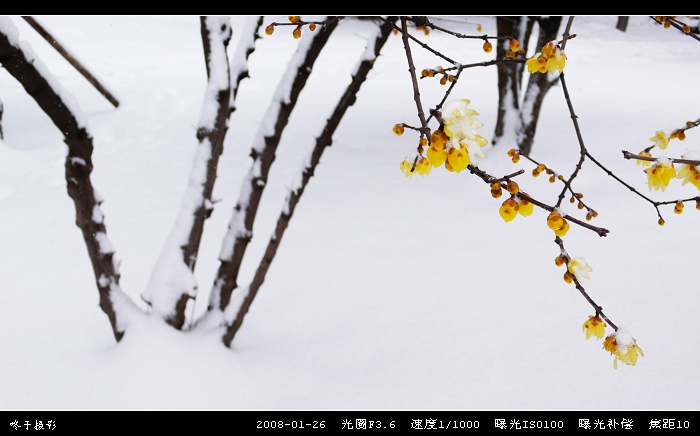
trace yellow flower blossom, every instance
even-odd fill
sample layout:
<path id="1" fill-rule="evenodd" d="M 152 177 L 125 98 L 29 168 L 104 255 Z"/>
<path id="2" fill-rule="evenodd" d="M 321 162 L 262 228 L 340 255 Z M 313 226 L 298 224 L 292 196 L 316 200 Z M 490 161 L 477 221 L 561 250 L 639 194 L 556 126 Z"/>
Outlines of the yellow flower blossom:
<path id="1" fill-rule="evenodd" d="M 479 149 L 488 144 L 488 140 L 475 132 L 475 129 L 483 127 L 483 123 L 472 117 L 479 114 L 478 112 L 468 107 L 470 101 L 465 99 L 448 102 L 444 107 L 442 113 L 444 124 L 444 130 L 449 140 L 446 148 L 448 155 L 448 161 L 454 170 L 458 172 L 461 171 L 455 161 L 450 160 L 450 150 L 455 148 L 458 152 L 462 148 L 467 150 L 469 156 L 483 158 L 487 156 Z M 470 163 L 476 165 L 475 162 L 468 162 L 467 165 Z"/>
<path id="2" fill-rule="evenodd" d="M 547 72 L 547 57 L 541 53 L 537 53 L 537 54 L 530 58 L 526 61 L 526 65 L 528 69 L 528 72 L 533 73 L 538 72 L 543 73 Z"/>
<path id="3" fill-rule="evenodd" d="M 637 159 L 636 162 L 637 165 L 641 165 L 645 167 L 648 167 L 650 164 L 651 166 L 652 161 L 642 160 Z M 652 156 L 650 153 L 645 151 L 641 151 L 638 156 L 642 156 L 651 158 Z"/>
<path id="4" fill-rule="evenodd" d="M 654 136 L 649 139 L 656 144 L 654 145 L 657 146 L 661 149 L 666 149 L 669 143 L 670 138 L 670 134 L 666 131 L 657 131 Z"/>
<path id="5" fill-rule="evenodd" d="M 547 61 L 547 69 L 551 75 L 558 69 L 562 73 L 565 66 L 565 63 L 567 58 L 563 51 L 558 47 L 556 47 L 553 56 L 549 57 Z"/>
<path id="6" fill-rule="evenodd" d="M 447 153 L 447 160 L 453 170 L 459 173 L 463 170 L 469 165 L 470 161 L 469 154 L 466 147 L 460 144 L 459 148 L 452 147 Z"/>
<path id="7" fill-rule="evenodd" d="M 591 267 L 587 264 L 586 260 L 582 257 L 575 257 L 569 261 L 568 266 L 568 271 L 572 274 L 580 281 L 583 279 L 590 279 L 588 273 L 593 271 Z"/>
<path id="8" fill-rule="evenodd" d="M 665 191 L 672 178 L 676 177 L 676 170 L 669 159 L 661 159 L 660 157 L 654 165 L 644 170 L 648 177 L 648 182 L 649 190 L 660 190 Z"/>
<path id="9" fill-rule="evenodd" d="M 534 209 L 534 204 L 527 200 L 521 197 L 519 197 L 518 204 L 519 205 L 518 212 L 523 216 L 529 216 L 533 213 Z"/>
<path id="10" fill-rule="evenodd" d="M 446 146 L 448 138 L 444 132 L 440 130 L 436 130 L 431 137 L 431 144 L 427 152 L 427 156 L 428 160 L 433 167 L 438 167 L 442 165 L 447 159 L 447 155 Z"/>
<path id="11" fill-rule="evenodd" d="M 617 369 L 617 362 L 620 361 L 627 365 L 635 366 L 638 359 L 639 355 L 644 356 L 644 352 L 636 343 L 636 341 L 626 329 L 620 327 L 616 332 L 606 337 L 602 347 L 615 356 L 614 363 L 614 368 Z"/>
<path id="12" fill-rule="evenodd" d="M 683 180 L 682 185 L 689 183 L 693 184 L 696 188 L 700 190 L 700 172 L 695 165 L 684 164 L 678 172 L 676 177 Z M 681 159 L 692 160 L 696 160 L 700 161 L 700 155 L 697 151 L 691 150 L 691 151 L 683 155 Z"/>
<path id="13" fill-rule="evenodd" d="M 430 163 L 429 162 L 427 158 L 421 157 L 418 161 L 416 165 L 416 171 L 419 175 L 424 176 L 428 176 L 432 168 Z"/>
<path id="14" fill-rule="evenodd" d="M 547 219 L 547 225 L 554 231 L 557 236 L 564 236 L 568 232 L 569 228 L 569 224 L 561 215 L 557 210 L 553 210 L 550 214 Z"/>
<path id="15" fill-rule="evenodd" d="M 413 163 L 405 159 L 401 162 L 400 167 L 401 171 L 404 173 L 407 178 L 411 178 L 415 173 L 415 171 L 411 171 L 412 167 L 413 167 Z"/>
<path id="16" fill-rule="evenodd" d="M 509 222 L 513 220 L 517 215 L 519 208 L 518 204 L 513 198 L 509 198 L 505 200 L 499 210 L 499 215 L 505 220 L 503 221 Z"/>
<path id="17" fill-rule="evenodd" d="M 550 41 L 542 47 L 541 51 L 537 53 L 526 61 L 528 72 L 533 73 L 537 72 L 544 73 L 548 72 L 552 74 L 557 70 L 563 73 L 563 71 L 567 57 L 562 49 L 555 45 L 554 41 Z"/>
<path id="18" fill-rule="evenodd" d="M 586 340 L 590 339 L 591 336 L 595 336 L 597 340 L 602 339 L 605 335 L 605 329 L 606 325 L 604 321 L 600 318 L 596 316 L 591 315 L 584 323 L 582 327 L 582 331 L 586 333 Z"/>

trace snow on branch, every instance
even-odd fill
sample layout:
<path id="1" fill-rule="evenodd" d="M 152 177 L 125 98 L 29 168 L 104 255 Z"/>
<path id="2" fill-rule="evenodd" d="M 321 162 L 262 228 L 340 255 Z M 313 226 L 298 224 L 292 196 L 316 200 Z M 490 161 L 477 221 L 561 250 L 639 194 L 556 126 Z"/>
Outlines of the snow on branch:
<path id="1" fill-rule="evenodd" d="M 240 82 L 245 78 L 249 77 L 249 73 L 247 60 L 250 55 L 255 49 L 255 41 L 260 38 L 258 33 L 258 29 L 262 24 L 263 20 L 263 16 L 259 16 L 248 18 L 242 31 L 238 45 L 231 59 L 230 67 L 232 80 L 231 83 L 231 95 L 230 108 L 232 113 L 236 109 L 235 100 Z"/>
<path id="2" fill-rule="evenodd" d="M 229 302 L 233 291 L 237 286 L 237 278 L 246 248 L 252 237 L 252 230 L 257 211 L 268 176 L 269 171 L 275 157 L 277 147 L 299 95 L 311 73 L 315 61 L 337 24 L 337 19 L 330 19 L 321 29 L 305 33 L 282 78 L 258 130 L 251 152 L 252 165 L 243 183 L 237 204 L 234 209 L 222 246 L 220 257 L 221 264 L 211 293 L 208 310 L 225 309 Z"/>
<path id="3" fill-rule="evenodd" d="M 228 328 L 223 338 L 225 344 L 229 347 L 245 316 L 253 300 L 264 280 L 270 265 L 273 260 L 285 231 L 294 212 L 296 206 L 316 168 L 324 150 L 332 144 L 332 137 L 335 131 L 347 110 L 356 100 L 357 93 L 371 70 L 382 48 L 392 31 L 395 18 L 383 22 L 369 38 L 366 48 L 352 74 L 351 82 L 337 104 L 320 135 L 316 139 L 316 143 L 296 178 L 286 199 L 285 204 L 278 218 L 276 228 L 268 243 L 266 250 L 250 285 L 243 292 L 245 297 L 237 299 L 238 304 L 231 304 L 225 309 L 224 320 Z"/>
<path id="4" fill-rule="evenodd" d="M 211 198 L 217 171 L 218 161 L 223 149 L 223 144 L 227 129 L 230 112 L 229 106 L 231 95 L 229 64 L 226 50 L 232 34 L 229 17 L 201 17 L 201 29 L 208 79 L 197 131 L 198 144 L 187 188 L 175 223 L 165 243 L 148 284 L 142 295 L 143 299 L 151 305 L 154 311 L 164 318 L 168 323 L 179 329 L 184 325 L 186 304 L 189 299 L 195 297 L 197 284 L 193 274 L 197 258 L 205 220 L 210 216 L 213 209 Z"/>
<path id="5" fill-rule="evenodd" d="M 100 298 L 100 306 L 109 318 L 115 337 L 118 342 L 124 334 L 129 318 L 140 312 L 128 296 L 123 293 L 119 286 L 120 275 L 114 249 L 107 236 L 103 213 L 99 207 L 102 200 L 93 188 L 90 177 L 93 168 L 91 158 L 93 147 L 93 140 L 87 129 L 85 119 L 73 97 L 62 87 L 24 41 L 19 41 L 17 29 L 8 17 L 0 17 L 0 62 L 7 71 L 20 82 L 27 92 L 39 105 L 61 132 L 68 147 L 65 166 L 65 173 L 68 194 L 73 199 L 76 209 L 76 223 L 82 232 L 92 265 Z"/>

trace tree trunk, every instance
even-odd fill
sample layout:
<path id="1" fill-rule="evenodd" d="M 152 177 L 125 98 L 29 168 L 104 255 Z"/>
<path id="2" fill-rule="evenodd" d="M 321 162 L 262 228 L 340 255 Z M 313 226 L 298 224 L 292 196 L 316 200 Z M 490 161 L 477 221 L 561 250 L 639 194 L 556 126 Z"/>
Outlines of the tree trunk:
<path id="1" fill-rule="evenodd" d="M 625 32 L 628 25 L 629 20 L 629 16 L 619 16 L 618 19 L 616 27 L 619 31 Z"/>
<path id="2" fill-rule="evenodd" d="M 16 78 L 61 132 L 68 147 L 65 165 L 65 175 L 68 193 L 74 202 L 76 210 L 76 223 L 82 232 L 92 266 L 99 293 L 100 306 L 109 318 L 116 341 L 123 337 L 129 315 L 133 313 L 140 313 L 129 297 L 122 292 L 119 286 L 120 275 L 114 249 L 107 236 L 104 221 L 104 216 L 99 206 L 102 201 L 94 190 L 90 177 L 93 167 L 91 159 L 93 148 L 93 140 L 88 131 L 80 110 L 66 90 L 62 88 L 38 58 L 26 45 L 20 47 L 16 29 L 9 19 L 0 17 L 0 63 L 12 76 Z M 2 32 L 8 29 L 14 30 L 6 34 Z"/>
<path id="3" fill-rule="evenodd" d="M 308 158 L 307 163 L 297 178 L 290 193 L 287 197 L 285 205 L 279 216 L 275 231 L 270 239 L 262 260 L 251 283 L 247 288 L 246 294 L 236 311 L 228 309 L 227 313 L 235 314 L 235 320 L 224 319 L 228 327 L 223 339 L 225 345 L 229 347 L 259 289 L 263 283 L 268 269 L 274 258 L 285 231 L 308 182 L 313 175 L 325 148 L 332 145 L 332 136 L 349 107 L 354 104 L 358 92 L 380 53 L 381 49 L 391 33 L 396 18 L 385 21 L 370 38 L 365 51 L 360 58 L 358 65 L 352 75 L 352 80 L 327 122 L 322 133 L 316 140 L 316 144 Z"/>
<path id="4" fill-rule="evenodd" d="M 208 81 L 197 132 L 198 144 L 188 186 L 177 219 L 167 239 L 147 287 L 142 296 L 160 316 L 177 329 L 181 329 L 185 321 L 185 312 L 187 301 L 196 296 L 196 281 L 193 275 L 205 221 L 210 216 L 213 209 L 211 198 L 216 177 L 219 158 L 222 152 L 230 113 L 230 97 L 231 93 L 229 64 L 226 50 L 231 37 L 230 21 L 228 17 L 201 17 L 201 30 Z"/>
<path id="5" fill-rule="evenodd" d="M 524 98 L 520 110 L 520 125 L 516 135 L 518 148 L 523 155 L 529 155 L 533 144 L 537 125 L 541 108 L 545 95 L 549 90 L 558 80 L 558 75 L 553 80 L 548 73 L 535 73 L 530 75 Z M 562 20 L 561 16 L 553 16 L 551 17 L 539 17 L 536 19 L 539 25 L 539 33 L 537 47 L 540 48 L 550 41 L 555 40 Z"/>
<path id="6" fill-rule="evenodd" d="M 252 230 L 256 215 L 267 180 L 270 168 L 275 159 L 277 147 L 299 95 L 311 73 L 314 63 L 338 22 L 337 18 L 329 18 L 326 25 L 304 35 L 275 93 L 273 100 L 266 113 L 256 136 L 251 153 L 253 161 L 248 174 L 244 180 L 239 199 L 234 209 L 222 246 L 220 257 L 221 262 L 210 297 L 208 310 L 225 310 L 230 301 L 233 290 L 237 288 L 237 278 L 246 249 L 253 235 Z"/>
<path id="7" fill-rule="evenodd" d="M 512 141 L 516 139 L 509 136 L 519 128 L 517 115 L 520 108 L 520 93 L 524 63 L 497 63 L 499 101 L 496 125 L 492 141 L 495 146 L 506 134 Z M 516 39 L 520 42 L 522 50 L 527 51 L 529 38 L 535 21 L 533 17 L 515 17 L 497 17 L 497 36 L 502 37 L 508 37 Z M 496 59 L 504 59 L 509 48 L 510 39 L 499 40 L 496 45 Z"/>

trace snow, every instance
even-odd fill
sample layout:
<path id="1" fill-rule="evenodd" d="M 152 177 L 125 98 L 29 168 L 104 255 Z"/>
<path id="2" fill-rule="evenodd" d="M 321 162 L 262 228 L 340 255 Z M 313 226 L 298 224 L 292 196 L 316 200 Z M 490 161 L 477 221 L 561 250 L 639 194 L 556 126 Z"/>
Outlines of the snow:
<path id="1" fill-rule="evenodd" d="M 213 130 L 215 126 L 219 105 L 217 99 L 219 92 L 225 90 L 230 87 L 228 60 L 223 48 L 223 43 L 225 39 L 230 38 L 231 34 L 230 19 L 227 17 L 207 17 L 204 21 L 209 33 L 211 42 L 210 52 L 208 61 L 210 75 L 200 115 L 199 124 L 200 127 L 208 130 Z"/>
<path id="2" fill-rule="evenodd" d="M 681 215 L 672 214 L 673 205 L 660 207 L 667 225 L 658 227 L 655 208 L 586 161 L 573 188 L 601 215 L 590 223 L 611 229 L 606 239 L 573 224 L 564 239 L 567 252 L 584 257 L 596 269 L 584 287 L 616 325 L 628 325 L 646 356 L 615 371 L 600 341 L 586 341 L 579 327 L 594 311 L 552 262 L 560 252 L 546 223 L 546 210 L 504 224 L 485 183 L 464 171 L 458 175 L 435 168 L 428 177 L 404 178 L 398 163 L 418 145 L 412 130 L 397 138 L 390 129 L 397 123 L 418 124 L 400 36 L 392 35 L 306 189 L 264 282 L 230 350 L 220 344 L 222 312 L 211 312 L 190 332 L 178 332 L 150 313 L 141 298 L 188 189 L 196 130 L 207 84 L 198 17 L 180 16 L 119 17 L 39 16 L 52 32 L 121 98 L 116 110 L 19 17 L 0 18 L 2 32 L 13 23 L 60 85 L 74 94 L 95 139 L 93 182 L 105 200 L 100 209 L 122 262 L 119 286 L 106 278 L 125 338 L 116 344 L 107 318 L 99 307 L 95 278 L 65 185 L 65 147 L 62 136 L 13 77 L 0 68 L 5 139 L 0 144 L 0 305 L 6 309 L 0 320 L 0 407 L 8 410 L 161 409 L 244 410 L 694 410 L 700 408 L 700 358 L 695 336 L 700 327 L 694 248 L 700 241 L 699 212 L 689 203 Z M 571 31 L 579 36 L 567 43 L 566 81 L 588 150 L 619 176 L 647 195 L 646 176 L 634 162 L 623 159 L 619 150 L 639 151 L 649 146 L 655 131 L 697 119 L 698 42 L 639 17 L 631 17 L 627 33 L 615 30 L 616 17 L 578 17 Z M 300 41 L 281 28 L 257 41 L 249 65 L 251 78 L 241 82 L 213 197 L 219 201 L 206 225 L 194 276 L 178 258 L 160 272 L 167 287 L 170 279 L 202 288 L 187 310 L 188 323 L 204 314 L 229 218 L 250 167 L 249 153 L 268 106 Z M 269 178 L 239 282 L 249 284 L 271 235 L 290 184 L 340 95 L 374 28 L 372 23 L 343 19 L 322 52 L 282 138 Z M 578 162 L 579 148 L 559 85 L 545 97 L 532 156 L 566 177 Z M 479 132 L 491 140 L 497 111 L 496 70 L 492 67 L 465 69 L 451 97 L 470 99 L 485 126 Z M 533 167 L 525 158 L 512 165 L 504 143 L 490 149 L 480 168 L 498 177 L 524 168 L 517 181 L 523 191 L 553 206 L 562 185 L 528 175 Z M 467 64 L 491 59 L 478 41 L 454 40 L 433 32 L 424 39 Z M 660 202 L 699 195 L 695 187 L 673 179 L 666 191 L 647 194 Z M 700 142 L 700 129 L 690 129 L 684 142 L 672 140 L 664 154 L 677 157 Z M 419 83 L 425 103 L 439 101 L 446 88 L 427 78 Z M 233 36 L 228 52 L 233 53 L 248 17 L 231 17 Z M 440 62 L 417 48 L 412 49 L 418 70 Z M 495 34 L 494 19 L 470 17 L 484 26 L 483 33 Z M 683 99 L 669 98 L 669 82 L 683 87 Z M 239 305 L 244 286 L 233 295 L 228 318 Z M 286 17 L 266 17 L 263 25 Z"/>

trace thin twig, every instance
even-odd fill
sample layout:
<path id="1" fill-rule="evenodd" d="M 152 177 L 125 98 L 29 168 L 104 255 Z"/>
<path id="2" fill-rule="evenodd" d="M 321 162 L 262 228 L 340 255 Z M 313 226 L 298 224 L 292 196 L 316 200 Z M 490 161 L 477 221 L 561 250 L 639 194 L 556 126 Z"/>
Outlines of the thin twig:
<path id="1" fill-rule="evenodd" d="M 596 311 L 596 316 L 602 317 L 616 332 L 618 328 L 603 312 L 603 308 L 596 303 L 585 290 L 575 275 L 576 274 L 571 274 L 574 283 L 576 288 Z M 555 239 L 555 243 L 559 246 L 564 259 L 567 271 L 569 270 L 569 257 L 563 243 L 563 241 L 558 235 Z"/>

